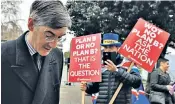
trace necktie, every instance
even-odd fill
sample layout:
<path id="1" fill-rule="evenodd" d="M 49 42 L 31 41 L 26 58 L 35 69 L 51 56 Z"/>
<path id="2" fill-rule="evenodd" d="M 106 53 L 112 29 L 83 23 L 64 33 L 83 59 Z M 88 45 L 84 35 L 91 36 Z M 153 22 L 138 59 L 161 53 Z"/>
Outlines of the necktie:
<path id="1" fill-rule="evenodd" d="M 33 57 L 34 57 L 34 61 L 39 71 L 41 70 L 42 62 L 42 57 L 39 53 L 35 53 Z"/>

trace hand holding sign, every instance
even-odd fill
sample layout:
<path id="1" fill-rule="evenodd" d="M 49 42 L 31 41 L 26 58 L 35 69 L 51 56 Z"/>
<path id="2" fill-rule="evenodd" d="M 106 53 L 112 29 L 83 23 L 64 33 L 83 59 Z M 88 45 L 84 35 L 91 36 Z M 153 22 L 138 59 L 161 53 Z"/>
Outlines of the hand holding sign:
<path id="1" fill-rule="evenodd" d="M 85 82 L 81 82 L 80 84 L 80 88 L 82 91 L 86 91 L 87 87 L 86 85 L 88 84 Z"/>

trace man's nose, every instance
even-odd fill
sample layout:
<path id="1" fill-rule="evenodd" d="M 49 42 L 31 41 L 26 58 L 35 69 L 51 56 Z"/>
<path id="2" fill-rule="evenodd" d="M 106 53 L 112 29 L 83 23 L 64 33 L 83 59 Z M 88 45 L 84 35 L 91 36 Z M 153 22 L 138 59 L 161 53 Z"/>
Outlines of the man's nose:
<path id="1" fill-rule="evenodd" d="M 55 39 L 54 41 L 49 43 L 50 47 L 55 48 L 56 48 L 57 44 L 57 41 Z"/>

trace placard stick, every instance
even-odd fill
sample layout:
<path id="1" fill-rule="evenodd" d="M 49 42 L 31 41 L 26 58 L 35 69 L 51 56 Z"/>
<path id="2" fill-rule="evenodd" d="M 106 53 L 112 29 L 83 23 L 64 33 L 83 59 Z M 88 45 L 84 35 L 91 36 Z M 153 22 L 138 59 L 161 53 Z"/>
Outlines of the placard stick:
<path id="1" fill-rule="evenodd" d="M 80 104 L 85 104 L 85 91 L 82 91 L 82 103 Z M 82 82 L 80 83 L 86 84 L 86 82 Z"/>
<path id="2" fill-rule="evenodd" d="M 85 104 L 85 91 L 82 91 L 82 104 Z"/>

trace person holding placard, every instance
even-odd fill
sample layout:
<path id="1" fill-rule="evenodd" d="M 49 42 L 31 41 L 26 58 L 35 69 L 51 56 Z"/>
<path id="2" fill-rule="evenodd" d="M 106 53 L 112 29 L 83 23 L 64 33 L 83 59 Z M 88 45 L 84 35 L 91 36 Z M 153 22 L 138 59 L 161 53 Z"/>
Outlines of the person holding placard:
<path id="1" fill-rule="evenodd" d="M 120 54 L 118 54 L 118 50 L 121 45 L 122 44 L 118 41 L 119 39 L 119 38 L 118 34 L 110 33 L 106 33 L 108 34 L 104 34 L 103 39 L 103 43 L 101 44 L 104 48 L 103 59 L 104 62 L 102 68 L 102 82 L 88 83 L 81 83 L 81 90 L 84 91 L 89 94 L 96 93 L 98 92 L 99 94 L 97 98 L 97 104 L 108 104 L 117 88 L 121 82 L 124 84 L 124 85 L 116 98 L 114 102 L 114 104 L 131 104 L 131 89 L 132 87 L 137 88 L 139 87 L 141 83 L 141 79 L 140 75 L 135 72 L 132 69 L 130 73 L 127 72 L 127 68 L 122 67 L 118 64 L 121 64 L 122 60 Z"/>

